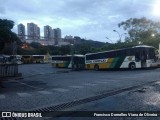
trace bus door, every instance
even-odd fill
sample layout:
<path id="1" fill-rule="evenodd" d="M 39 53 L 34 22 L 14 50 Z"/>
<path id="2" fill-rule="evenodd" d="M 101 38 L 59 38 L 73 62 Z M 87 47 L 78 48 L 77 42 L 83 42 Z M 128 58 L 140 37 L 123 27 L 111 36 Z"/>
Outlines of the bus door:
<path id="1" fill-rule="evenodd" d="M 143 49 L 140 53 L 141 64 L 142 68 L 145 67 L 147 67 L 147 62 L 146 64 L 147 56 L 147 52 Z"/>

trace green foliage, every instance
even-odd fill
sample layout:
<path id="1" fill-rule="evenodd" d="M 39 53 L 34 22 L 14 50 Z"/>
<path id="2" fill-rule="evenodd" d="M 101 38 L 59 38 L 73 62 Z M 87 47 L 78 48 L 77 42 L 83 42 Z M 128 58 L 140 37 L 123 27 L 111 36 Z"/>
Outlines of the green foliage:
<path id="1" fill-rule="evenodd" d="M 4 43 L 2 39 L 0 39 L 0 51 L 3 50 L 5 44 Z"/>
<path id="2" fill-rule="evenodd" d="M 42 47 L 42 45 L 41 44 L 36 42 L 32 42 L 31 44 L 30 42 L 30 46 L 36 49 L 38 49 Z"/>
<path id="3" fill-rule="evenodd" d="M 0 52 L 3 53 L 10 54 L 14 51 L 9 47 L 15 40 L 19 46 L 21 43 L 20 39 L 19 39 L 15 33 L 10 30 L 13 28 L 14 24 L 14 22 L 10 20 L 4 19 L 0 19 L 0 41 L 1 45 L 0 46 L 0 50 L 4 50 Z"/>
<path id="4" fill-rule="evenodd" d="M 13 42 L 12 36 L 14 39 L 13 32 L 11 31 L 12 27 L 13 29 L 14 23 L 13 21 L 4 19 L 5 20 L 0 19 L 0 37 L 3 41 L 8 43 L 9 42 Z"/>
<path id="5" fill-rule="evenodd" d="M 63 46 L 59 47 L 59 53 L 60 55 L 64 55 L 71 54 L 71 46 L 69 45 L 65 45 L 67 46 Z"/>
<path id="6" fill-rule="evenodd" d="M 91 45 L 85 44 L 75 44 L 74 47 L 74 52 L 75 50 L 77 54 L 83 54 L 84 56 L 84 54 L 92 52 L 92 51 L 94 47 L 89 46 Z M 92 50 L 91 51 L 91 49 L 92 49 Z"/>
<path id="7" fill-rule="evenodd" d="M 125 21 L 118 24 L 119 27 L 122 28 L 127 31 L 129 36 L 125 38 L 125 44 L 123 45 L 127 45 L 131 44 L 135 45 L 139 45 L 139 43 L 146 45 L 154 46 L 154 47 L 158 48 L 158 44 L 160 43 L 160 30 L 159 32 L 160 26 L 160 22 L 156 22 L 143 17 L 144 18 L 137 19 L 139 18 L 131 18 Z"/>

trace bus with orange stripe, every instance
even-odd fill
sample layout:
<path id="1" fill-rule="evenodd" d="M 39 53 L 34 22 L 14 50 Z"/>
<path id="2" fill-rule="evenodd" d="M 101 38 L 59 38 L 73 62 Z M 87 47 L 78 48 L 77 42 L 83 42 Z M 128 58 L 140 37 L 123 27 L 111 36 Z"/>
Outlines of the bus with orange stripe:
<path id="1" fill-rule="evenodd" d="M 97 70 L 106 69 L 113 69 L 126 68 L 133 69 L 131 70 L 138 68 L 145 68 L 152 67 L 152 66 L 156 61 L 155 48 L 151 46 L 142 45 L 140 46 L 135 46 L 130 48 L 118 49 L 116 50 L 106 51 L 95 53 L 89 53 L 85 55 L 85 68 L 88 69 L 93 69 Z"/>

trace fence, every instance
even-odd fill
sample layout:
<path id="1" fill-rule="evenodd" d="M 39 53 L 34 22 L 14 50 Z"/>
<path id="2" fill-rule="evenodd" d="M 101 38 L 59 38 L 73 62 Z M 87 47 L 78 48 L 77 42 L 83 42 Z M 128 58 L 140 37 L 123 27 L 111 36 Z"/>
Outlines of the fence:
<path id="1" fill-rule="evenodd" d="M 0 78 L 9 77 L 14 77 L 18 75 L 18 64 L 0 64 Z"/>

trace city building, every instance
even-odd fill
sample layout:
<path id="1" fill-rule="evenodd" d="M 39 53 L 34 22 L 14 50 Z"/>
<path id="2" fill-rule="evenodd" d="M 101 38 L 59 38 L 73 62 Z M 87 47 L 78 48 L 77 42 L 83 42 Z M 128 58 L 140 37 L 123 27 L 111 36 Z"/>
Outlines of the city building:
<path id="1" fill-rule="evenodd" d="M 62 37 L 61 36 L 61 29 L 59 28 L 55 28 L 57 29 L 53 29 L 54 38 L 55 42 L 55 45 L 57 45 L 59 41 L 60 41 Z"/>
<path id="2" fill-rule="evenodd" d="M 51 38 L 53 38 L 54 40 L 55 36 L 55 32 L 53 28 L 51 31 Z"/>
<path id="3" fill-rule="evenodd" d="M 66 39 L 73 39 L 73 36 L 69 35 L 67 35 L 63 38 Z"/>
<path id="4" fill-rule="evenodd" d="M 23 42 L 31 43 L 32 42 L 37 42 L 43 45 L 58 45 L 58 46 L 71 44 L 73 40 L 71 42 L 70 38 L 71 36 L 66 37 L 66 39 L 62 39 L 61 30 L 62 29 L 58 28 L 53 29 L 48 25 L 44 26 L 44 36 L 40 36 L 40 26 L 39 28 L 37 24 L 30 22 L 32 23 L 27 23 L 27 36 L 25 33 L 25 26 L 23 24 L 19 24 L 18 27 L 18 33 L 19 39 L 20 37 L 22 41 L 23 39 Z M 68 39 L 70 40 L 65 40 Z"/>
<path id="5" fill-rule="evenodd" d="M 59 28 L 56 29 L 57 33 L 57 38 L 62 38 L 61 33 L 61 29 Z"/>
<path id="6" fill-rule="evenodd" d="M 39 38 L 40 40 L 40 27 L 37 26 L 36 35 L 38 40 Z"/>
<path id="7" fill-rule="evenodd" d="M 27 33 L 28 39 L 39 39 L 40 35 L 40 29 L 36 24 L 32 23 L 27 23 L 27 31 L 28 35 Z"/>
<path id="8" fill-rule="evenodd" d="M 26 39 L 25 38 L 25 26 L 22 24 L 18 24 L 18 37 L 22 40 Z"/>
<path id="9" fill-rule="evenodd" d="M 44 27 L 44 39 L 49 40 L 53 39 L 52 36 L 52 27 L 51 27 L 47 25 L 45 26 Z"/>

